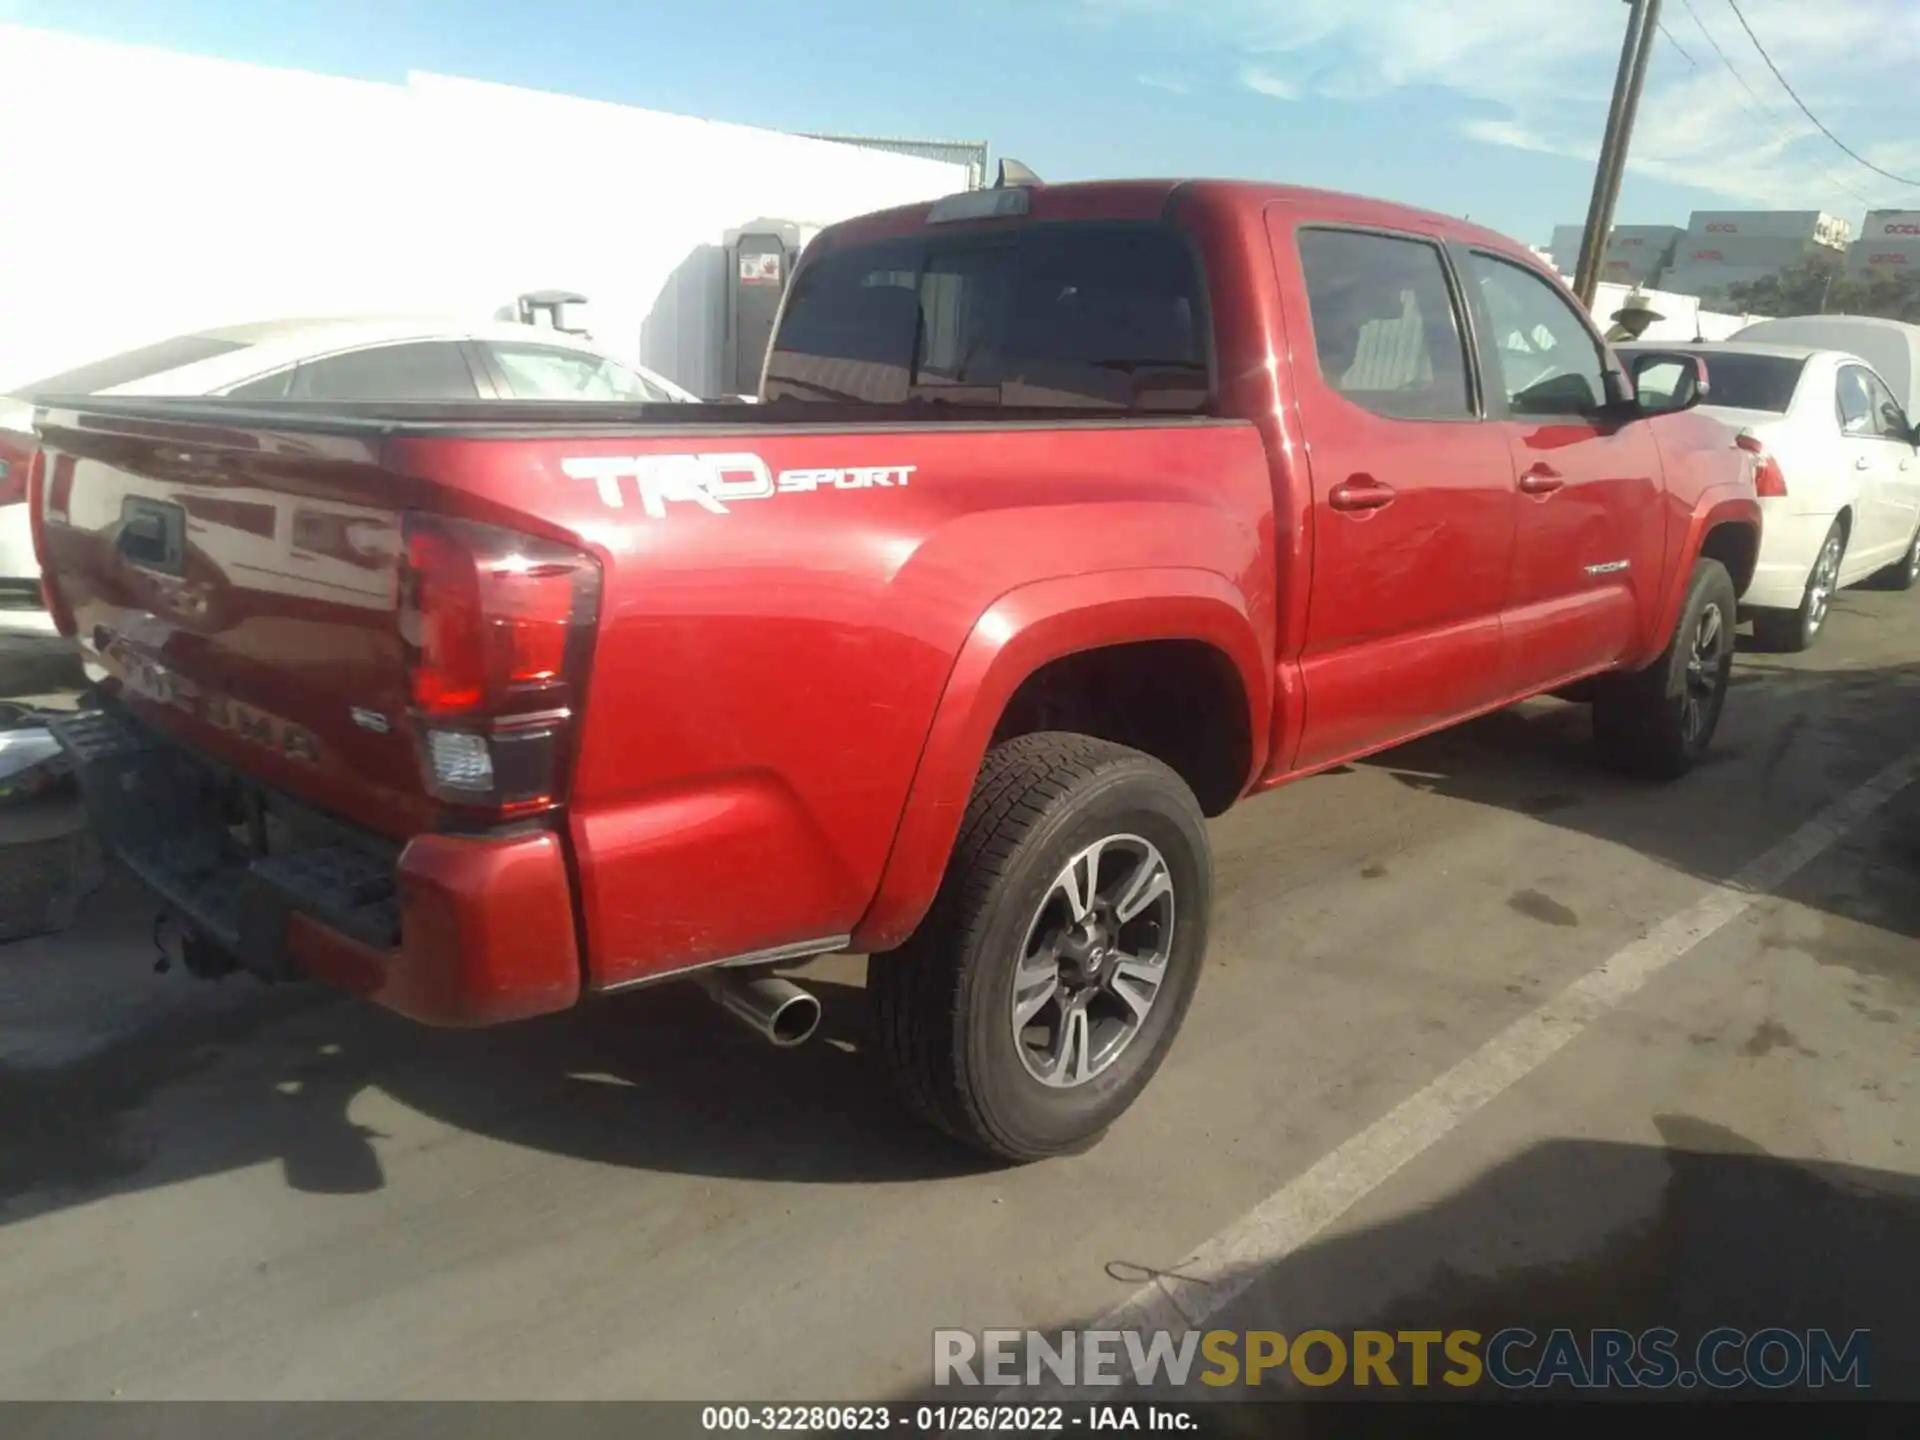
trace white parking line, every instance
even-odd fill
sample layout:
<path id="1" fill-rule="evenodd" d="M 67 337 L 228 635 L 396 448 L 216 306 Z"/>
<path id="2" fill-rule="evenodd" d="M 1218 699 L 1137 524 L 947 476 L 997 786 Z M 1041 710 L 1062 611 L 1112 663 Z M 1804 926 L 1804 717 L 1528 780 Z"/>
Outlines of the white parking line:
<path id="1" fill-rule="evenodd" d="M 1822 854 L 1920 775 L 1920 749 L 1914 750 L 1833 803 L 1725 882 L 1574 982 L 1278 1190 L 1161 1277 L 1147 1284 L 1089 1328 L 1114 1331 L 1195 1329 L 1251 1287 L 1260 1274 L 1298 1250 L 1389 1178 L 1547 1060 L 1663 971 Z"/>

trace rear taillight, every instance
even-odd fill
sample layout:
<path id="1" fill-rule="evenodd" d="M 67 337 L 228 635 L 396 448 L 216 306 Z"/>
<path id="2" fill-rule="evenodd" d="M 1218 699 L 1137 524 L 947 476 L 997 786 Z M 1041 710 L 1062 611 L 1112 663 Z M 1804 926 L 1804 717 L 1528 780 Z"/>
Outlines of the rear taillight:
<path id="1" fill-rule="evenodd" d="M 1749 433 L 1743 433 L 1736 437 L 1736 445 L 1754 458 L 1754 478 L 1756 494 L 1764 498 L 1785 497 L 1788 493 L 1783 471 L 1774 457 L 1759 438 Z"/>
<path id="2" fill-rule="evenodd" d="M 409 515 L 405 523 L 398 592 L 399 628 L 407 650 L 411 709 L 427 789 L 446 803 L 508 817 L 546 810 L 562 802 L 584 675 L 599 607 L 601 570 L 592 556 L 562 544 L 468 521 Z"/>
<path id="3" fill-rule="evenodd" d="M 38 452 L 36 442 L 29 436 L 18 436 L 10 432 L 0 432 L 0 506 L 24 503 L 28 499 L 30 471 Z"/>
<path id="4" fill-rule="evenodd" d="M 67 491 L 71 490 L 72 457 L 63 456 L 53 468 L 54 475 L 50 477 L 46 452 L 36 448 L 28 465 L 27 492 L 29 526 L 36 562 L 41 568 L 40 591 L 43 603 L 60 634 L 72 638 L 78 631 L 70 606 L 54 583 L 47 532 L 54 477 L 65 474 Z M 68 518 L 63 508 L 55 514 L 63 525 Z"/>

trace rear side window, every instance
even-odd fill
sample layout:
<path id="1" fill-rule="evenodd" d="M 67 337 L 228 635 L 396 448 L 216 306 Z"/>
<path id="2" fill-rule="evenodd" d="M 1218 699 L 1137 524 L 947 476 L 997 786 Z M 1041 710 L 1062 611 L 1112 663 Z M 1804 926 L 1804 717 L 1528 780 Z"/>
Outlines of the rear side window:
<path id="1" fill-rule="evenodd" d="M 1472 416 L 1462 331 L 1440 251 L 1430 243 L 1369 233 L 1311 229 L 1299 233 L 1299 250 L 1308 292 L 1316 355 L 1324 380 L 1352 403 L 1383 417 L 1408 419 L 1460 419 Z"/>
<path id="2" fill-rule="evenodd" d="M 528 399 L 664 402 L 670 397 L 637 375 L 601 357 L 586 353 L 547 347 L 494 344 L 489 347 L 515 398 Z"/>
<path id="3" fill-rule="evenodd" d="M 965 404 L 1190 413 L 1206 409 L 1211 397 L 1203 282 L 1197 261 L 1180 231 L 1161 224 L 1037 224 L 991 235 L 932 233 L 832 251 L 802 268 L 768 360 L 766 398 L 898 404 L 917 399 Z"/>
<path id="4" fill-rule="evenodd" d="M 286 398 L 290 382 L 295 372 L 291 367 L 256 379 L 226 391 L 227 397 L 247 400 L 277 400 Z"/>
<path id="5" fill-rule="evenodd" d="M 1905 413 L 1880 377 L 1869 373 L 1865 377 L 1868 390 L 1875 433 L 1881 438 L 1907 444 L 1912 444 L 1911 429 Z"/>
<path id="6" fill-rule="evenodd" d="M 381 346 L 332 356 L 299 365 L 288 392 L 288 398 L 346 401 L 415 400 L 467 400 L 477 398 L 478 390 L 459 345 L 453 342 L 423 342 Z"/>
<path id="7" fill-rule="evenodd" d="M 1857 366 L 1843 366 L 1839 373 L 1837 385 L 1837 409 L 1842 432 L 1851 436 L 1872 436 L 1877 433 L 1873 417 L 1873 396 L 1867 372 Z"/>

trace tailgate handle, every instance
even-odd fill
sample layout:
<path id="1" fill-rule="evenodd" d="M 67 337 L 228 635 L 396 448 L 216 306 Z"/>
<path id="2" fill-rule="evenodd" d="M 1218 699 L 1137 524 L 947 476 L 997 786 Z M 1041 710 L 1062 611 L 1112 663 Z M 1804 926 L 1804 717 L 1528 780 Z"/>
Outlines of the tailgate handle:
<path id="1" fill-rule="evenodd" d="M 184 574 L 185 514 L 180 506 L 128 496 L 123 502 L 120 531 L 115 543 L 120 554 L 136 564 L 176 574 Z"/>

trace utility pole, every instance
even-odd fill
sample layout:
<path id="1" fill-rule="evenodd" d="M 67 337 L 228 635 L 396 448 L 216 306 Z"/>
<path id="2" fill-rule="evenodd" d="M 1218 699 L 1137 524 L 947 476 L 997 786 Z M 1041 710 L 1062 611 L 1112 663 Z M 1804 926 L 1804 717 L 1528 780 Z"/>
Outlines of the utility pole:
<path id="1" fill-rule="evenodd" d="M 1577 266 L 1575 292 L 1589 309 L 1594 303 L 1605 249 L 1610 232 L 1648 65 L 1658 33 L 1661 0 L 1625 0 L 1631 9 Z"/>

